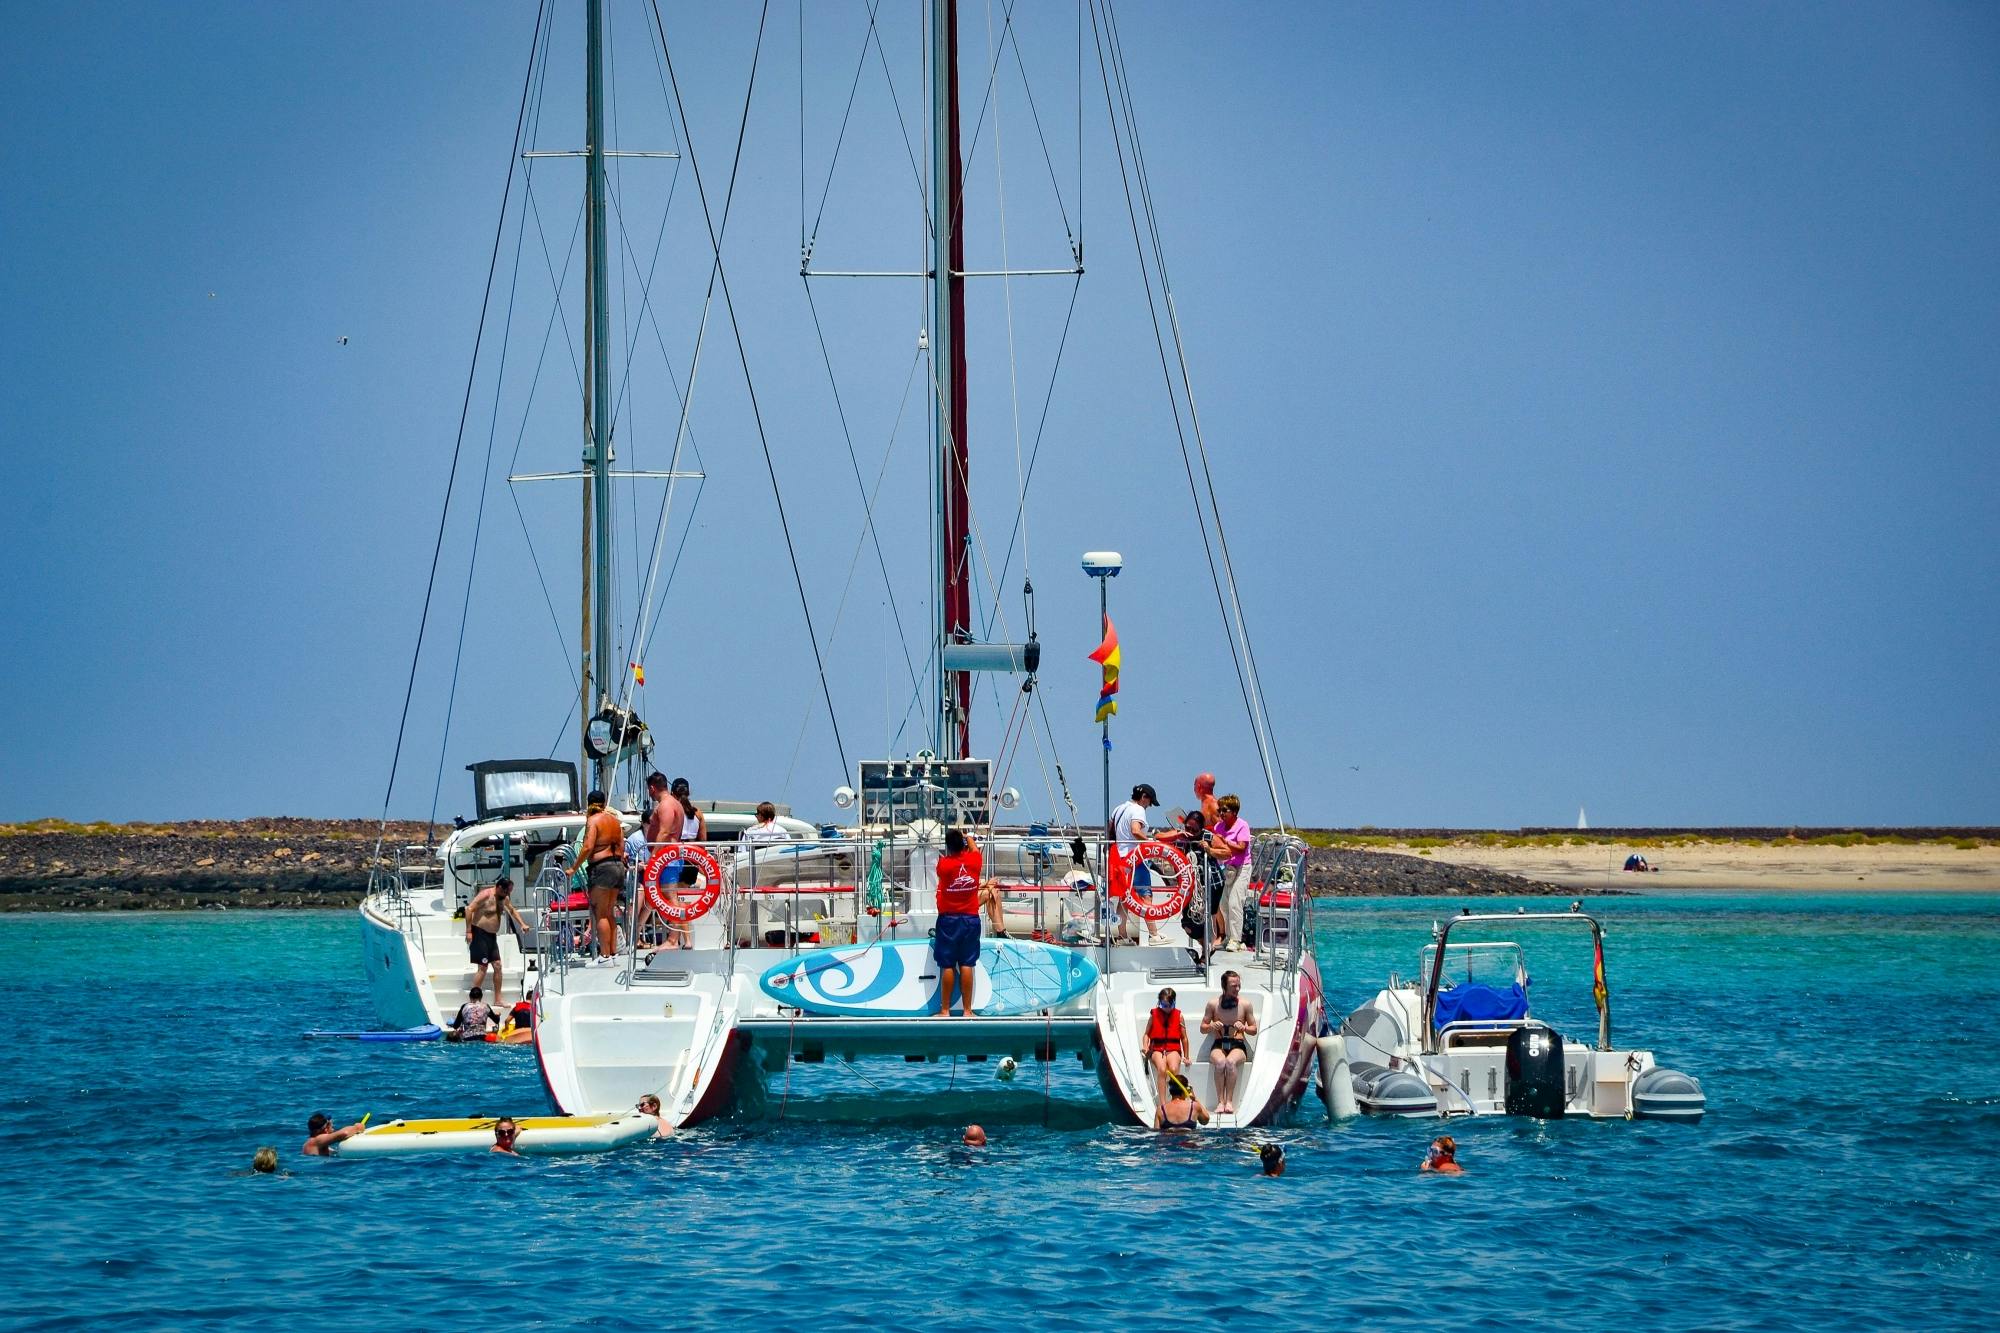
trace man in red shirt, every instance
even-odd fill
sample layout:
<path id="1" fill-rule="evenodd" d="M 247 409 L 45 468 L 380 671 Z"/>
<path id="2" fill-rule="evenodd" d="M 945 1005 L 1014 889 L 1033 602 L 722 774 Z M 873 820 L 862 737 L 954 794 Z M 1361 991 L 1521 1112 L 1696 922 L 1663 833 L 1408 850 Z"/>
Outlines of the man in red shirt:
<path id="1" fill-rule="evenodd" d="M 955 988 L 961 998 L 961 1016 L 972 1016 L 974 973 L 980 954 L 980 888 L 982 857 L 956 826 L 945 831 L 945 852 L 937 865 L 937 918 L 932 947 L 939 966 L 939 1016 L 949 1015 Z"/>

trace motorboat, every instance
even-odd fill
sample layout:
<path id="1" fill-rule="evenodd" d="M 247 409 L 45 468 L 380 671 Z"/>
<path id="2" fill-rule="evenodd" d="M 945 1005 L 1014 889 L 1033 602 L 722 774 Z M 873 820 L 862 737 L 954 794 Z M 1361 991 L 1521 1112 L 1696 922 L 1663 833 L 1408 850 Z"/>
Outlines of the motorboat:
<path id="1" fill-rule="evenodd" d="M 1590 914 L 1567 913 L 1461 914 L 1434 928 L 1433 940 L 1422 948 L 1416 976 L 1407 982 L 1396 978 L 1340 1024 L 1356 1105 L 1365 1114 L 1401 1116 L 1522 1115 L 1548 1119 L 1574 1116 L 1698 1122 L 1705 1110 L 1705 1097 L 1698 1079 L 1658 1064 L 1653 1051 L 1614 1046 L 1601 924 Z M 1597 1031 L 1586 1038 L 1566 1036 L 1534 1013 L 1527 950 L 1516 940 L 1453 941 L 1453 933 L 1494 928 L 1588 930 L 1593 948 L 1593 995 L 1598 1015 Z"/>

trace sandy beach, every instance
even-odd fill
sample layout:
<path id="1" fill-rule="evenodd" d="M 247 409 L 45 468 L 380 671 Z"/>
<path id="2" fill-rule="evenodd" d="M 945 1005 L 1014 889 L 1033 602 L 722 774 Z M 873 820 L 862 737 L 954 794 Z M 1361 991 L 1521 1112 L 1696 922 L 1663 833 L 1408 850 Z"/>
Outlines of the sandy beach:
<path id="1" fill-rule="evenodd" d="M 1967 850 L 1943 843 L 1836 846 L 1717 842 L 1640 846 L 1614 842 L 1584 845 L 1487 846 L 1468 841 L 1425 847 L 1410 844 L 1380 848 L 1445 863 L 1502 872 L 1575 888 L 1617 888 L 1640 892 L 1655 890 L 1853 890 L 2000 891 L 2000 845 L 1988 843 Z M 1621 871 L 1627 856 L 1637 852 L 1656 868 L 1650 874 Z"/>

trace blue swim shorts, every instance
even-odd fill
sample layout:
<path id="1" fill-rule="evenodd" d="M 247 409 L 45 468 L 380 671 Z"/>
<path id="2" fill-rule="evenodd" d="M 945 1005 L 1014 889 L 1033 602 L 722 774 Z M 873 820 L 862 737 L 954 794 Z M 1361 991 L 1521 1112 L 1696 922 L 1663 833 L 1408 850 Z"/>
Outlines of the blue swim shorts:
<path id="1" fill-rule="evenodd" d="M 941 967 L 971 967 L 980 959 L 981 920 L 976 914 L 944 914 L 937 918 L 933 943 L 934 956 Z"/>

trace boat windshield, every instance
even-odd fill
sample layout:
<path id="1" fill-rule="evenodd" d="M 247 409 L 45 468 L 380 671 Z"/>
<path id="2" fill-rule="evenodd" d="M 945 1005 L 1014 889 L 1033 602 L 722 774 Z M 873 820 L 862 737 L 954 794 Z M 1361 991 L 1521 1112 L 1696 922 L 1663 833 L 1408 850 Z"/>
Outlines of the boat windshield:
<path id="1" fill-rule="evenodd" d="M 1447 946 L 1439 990 L 1447 990 L 1470 982 L 1504 989 L 1518 983 L 1525 988 L 1529 980 L 1524 951 L 1518 943 L 1510 942 L 1452 943 Z M 1436 954 L 1435 943 L 1424 947 L 1421 953 L 1418 975 L 1428 981 Z"/>

